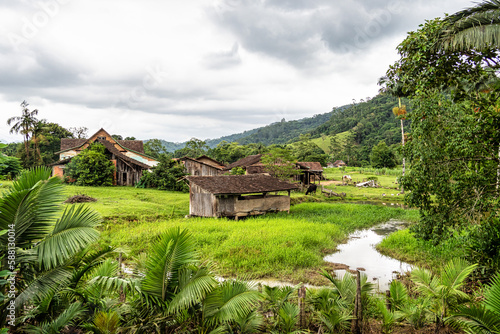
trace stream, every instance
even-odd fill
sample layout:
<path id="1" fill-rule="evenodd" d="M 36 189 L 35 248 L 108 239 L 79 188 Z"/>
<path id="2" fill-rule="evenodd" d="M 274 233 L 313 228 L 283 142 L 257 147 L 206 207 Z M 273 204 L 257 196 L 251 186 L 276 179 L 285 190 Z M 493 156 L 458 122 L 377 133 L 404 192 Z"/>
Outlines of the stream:
<path id="1" fill-rule="evenodd" d="M 397 273 L 405 273 L 412 270 L 412 265 L 381 254 L 375 248 L 376 244 L 382 241 L 384 237 L 393 232 L 405 228 L 405 223 L 397 220 L 392 220 L 365 230 L 359 230 L 351 234 L 347 243 L 338 245 L 338 251 L 324 257 L 325 261 L 341 265 L 348 266 L 350 270 L 354 270 L 358 269 L 367 276 L 369 281 L 375 284 L 375 288 L 381 291 L 387 290 L 391 281 L 394 279 Z M 347 270 L 334 270 L 338 276 L 342 276 Z"/>

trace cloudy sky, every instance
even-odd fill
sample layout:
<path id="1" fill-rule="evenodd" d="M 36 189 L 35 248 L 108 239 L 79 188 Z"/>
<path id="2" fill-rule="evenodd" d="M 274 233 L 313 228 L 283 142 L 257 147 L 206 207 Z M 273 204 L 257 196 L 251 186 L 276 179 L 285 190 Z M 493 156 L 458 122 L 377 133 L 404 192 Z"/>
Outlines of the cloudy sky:
<path id="1" fill-rule="evenodd" d="M 21 135 L 10 135 L 6 120 L 21 113 L 20 103 L 27 99 L 30 108 L 39 110 L 38 117 L 68 127 L 86 126 L 91 134 L 103 127 L 111 133 L 143 139 L 159 138 L 180 143 L 194 136 L 201 139 L 215 138 L 259 127 L 283 119 L 292 120 L 327 112 L 334 107 L 375 96 L 378 91 L 377 80 L 398 57 L 395 48 L 405 37 L 407 32 L 414 30 L 425 20 L 455 12 L 475 4 L 469 0 L 184 0 L 39 0 L 0 1 L 0 142 L 22 141 Z"/>

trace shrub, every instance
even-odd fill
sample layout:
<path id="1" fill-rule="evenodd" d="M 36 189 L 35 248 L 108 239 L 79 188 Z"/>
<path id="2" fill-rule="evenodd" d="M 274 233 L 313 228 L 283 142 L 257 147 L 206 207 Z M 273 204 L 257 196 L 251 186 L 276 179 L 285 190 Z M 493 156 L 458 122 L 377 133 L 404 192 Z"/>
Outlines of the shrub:
<path id="1" fill-rule="evenodd" d="M 113 178 L 115 167 L 105 154 L 105 147 L 98 143 L 94 143 L 88 148 L 72 159 L 70 163 L 68 164 L 65 172 L 65 176 L 70 179 L 74 180 L 76 185 L 87 186 L 109 186 L 113 185 Z"/>
<path id="2" fill-rule="evenodd" d="M 0 162 L 0 176 L 4 177 L 11 180 L 15 178 L 22 170 L 20 159 L 19 159 L 15 157 L 6 156 L 2 156 L 2 158 Z"/>
<path id="3" fill-rule="evenodd" d="M 189 189 L 185 182 L 179 182 L 180 177 L 187 175 L 184 170 L 184 166 L 178 162 L 168 158 L 160 158 L 160 162 L 157 166 L 152 168 L 150 172 L 145 172 L 137 186 L 140 188 L 157 188 L 161 190 L 170 190 L 187 192 Z"/>

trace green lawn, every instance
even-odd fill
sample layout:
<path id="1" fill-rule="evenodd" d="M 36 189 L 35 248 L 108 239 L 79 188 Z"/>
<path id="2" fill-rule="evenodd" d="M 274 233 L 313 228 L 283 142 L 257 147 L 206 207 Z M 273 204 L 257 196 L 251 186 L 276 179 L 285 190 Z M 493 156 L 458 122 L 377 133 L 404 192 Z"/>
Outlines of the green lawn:
<path id="1" fill-rule="evenodd" d="M 183 193 L 125 187 L 88 187 L 66 186 L 67 197 L 77 194 L 84 194 L 95 198 L 99 201 L 87 204 L 100 212 L 103 217 L 100 246 L 111 245 L 129 250 L 126 257 L 129 262 L 142 252 L 147 252 L 151 244 L 163 232 L 172 227 L 188 228 L 197 242 L 202 259 L 213 262 L 219 275 L 224 276 L 241 276 L 257 278 L 272 278 L 297 282 L 322 283 L 318 273 L 321 268 L 328 268 L 322 259 L 324 255 L 333 252 L 339 242 L 344 241 L 349 233 L 357 229 L 369 227 L 393 218 L 415 222 L 417 216 L 415 211 L 381 206 L 338 203 L 304 203 L 292 206 L 290 214 L 284 213 L 272 214 L 236 221 L 228 219 L 202 218 L 184 218 L 188 213 L 190 195 Z"/>

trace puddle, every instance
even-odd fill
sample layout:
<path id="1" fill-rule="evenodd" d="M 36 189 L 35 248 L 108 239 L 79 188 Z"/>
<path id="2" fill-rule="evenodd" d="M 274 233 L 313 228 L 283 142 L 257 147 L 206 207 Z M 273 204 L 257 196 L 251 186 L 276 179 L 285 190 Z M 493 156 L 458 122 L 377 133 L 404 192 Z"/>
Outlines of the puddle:
<path id="1" fill-rule="evenodd" d="M 382 291 L 387 290 L 390 283 L 395 277 L 396 273 L 404 273 L 412 270 L 412 265 L 381 254 L 375 249 L 375 245 L 382 241 L 385 236 L 397 230 L 405 228 L 405 223 L 391 219 L 389 222 L 378 225 L 370 229 L 357 231 L 350 235 L 350 239 L 346 244 L 342 244 L 338 246 L 339 251 L 330 255 L 325 256 L 324 260 L 328 262 L 345 264 L 353 271 L 360 267 L 360 271 L 367 275 L 369 281 L 374 283 L 376 288 Z M 347 271 L 343 270 L 336 270 L 337 275 L 341 276 Z"/>

